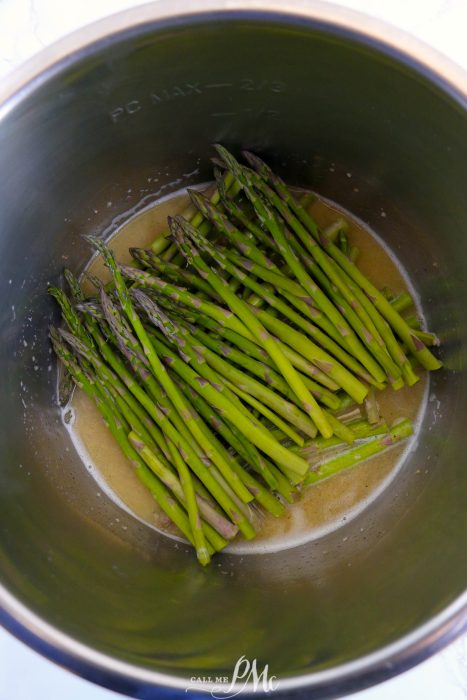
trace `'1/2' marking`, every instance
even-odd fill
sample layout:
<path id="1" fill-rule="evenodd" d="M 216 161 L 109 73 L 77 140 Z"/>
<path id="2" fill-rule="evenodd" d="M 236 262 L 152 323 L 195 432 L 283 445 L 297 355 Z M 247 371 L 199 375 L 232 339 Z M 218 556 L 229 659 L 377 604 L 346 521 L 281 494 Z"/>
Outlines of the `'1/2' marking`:
<path id="1" fill-rule="evenodd" d="M 211 117 L 224 119 L 231 118 L 244 114 L 248 115 L 255 118 L 263 118 L 276 120 L 280 119 L 280 114 L 278 110 L 270 109 L 263 107 L 256 108 L 246 107 L 237 111 L 215 112 L 210 114 Z"/>

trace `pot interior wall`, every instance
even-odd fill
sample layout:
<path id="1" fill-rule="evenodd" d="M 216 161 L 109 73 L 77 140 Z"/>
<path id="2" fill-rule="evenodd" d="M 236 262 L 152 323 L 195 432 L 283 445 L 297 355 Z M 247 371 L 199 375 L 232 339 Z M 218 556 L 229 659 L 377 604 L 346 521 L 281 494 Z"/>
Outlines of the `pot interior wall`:
<path id="1" fill-rule="evenodd" d="M 268 666 L 280 678 L 335 666 L 381 648 L 425 623 L 459 595 L 465 583 L 464 543 L 466 386 L 465 373 L 466 286 L 465 163 L 466 123 L 458 104 L 407 64 L 323 27 L 251 14 L 144 27 L 82 54 L 22 96 L 0 122 L 0 239 L 2 422 L 0 507 L 2 579 L 8 589 L 38 615 L 78 640 L 113 657 L 182 677 L 228 674 L 241 654 Z M 420 440 L 393 485 L 358 518 L 317 541 L 283 553 L 250 557 L 224 556 L 202 571 L 188 551 L 148 530 L 118 509 L 102 495 L 75 453 L 54 404 L 55 368 L 45 331 L 57 312 L 46 294 L 47 282 L 57 282 L 65 265 L 79 272 L 90 254 L 81 234 L 113 231 L 124 213 L 141 202 L 208 178 L 211 143 L 218 141 L 234 149 L 246 146 L 265 156 L 292 184 L 308 185 L 345 206 L 380 232 L 407 268 L 420 294 L 431 326 L 441 334 L 446 369 L 432 378 L 429 407 Z"/>

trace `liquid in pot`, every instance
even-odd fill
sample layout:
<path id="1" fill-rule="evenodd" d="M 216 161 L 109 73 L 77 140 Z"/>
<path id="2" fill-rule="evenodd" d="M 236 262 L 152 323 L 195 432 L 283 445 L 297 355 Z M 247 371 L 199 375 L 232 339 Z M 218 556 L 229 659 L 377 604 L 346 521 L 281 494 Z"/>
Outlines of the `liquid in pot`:
<path id="1" fill-rule="evenodd" d="M 428 382 L 427 374 L 419 370 L 420 380 L 414 387 L 405 387 L 397 392 L 389 388 L 377 394 L 382 416 L 390 424 L 399 417 L 409 418 L 414 422 L 415 432 L 410 440 L 333 477 L 305 489 L 295 503 L 287 506 L 285 513 L 278 519 L 267 513 L 256 516 L 255 524 L 258 534 L 255 540 L 247 542 L 239 535 L 227 550 L 240 554 L 281 550 L 306 542 L 340 526 L 353 517 L 390 485 L 413 441 L 417 440 L 418 429 L 426 402 Z M 171 536 L 176 536 L 174 528 L 152 497 L 138 479 L 105 425 L 97 408 L 84 392 L 76 390 L 70 405 L 64 411 L 65 422 L 74 444 L 86 466 L 109 497 L 144 523 Z M 357 266 L 380 288 L 387 287 L 397 294 L 407 289 L 416 301 L 416 294 L 406 274 L 395 257 L 363 223 L 332 202 L 317 199 L 309 209 L 320 226 L 324 228 L 343 215 L 348 223 L 349 242 L 361 250 Z M 111 247 L 120 262 L 131 263 L 130 246 L 147 247 L 166 227 L 167 216 L 183 212 L 189 202 L 187 194 L 183 191 L 162 200 L 132 217 L 119 229 L 112 239 Z M 91 261 L 87 270 L 105 281 L 111 278 L 99 255 Z M 85 292 L 93 292 L 83 281 Z"/>

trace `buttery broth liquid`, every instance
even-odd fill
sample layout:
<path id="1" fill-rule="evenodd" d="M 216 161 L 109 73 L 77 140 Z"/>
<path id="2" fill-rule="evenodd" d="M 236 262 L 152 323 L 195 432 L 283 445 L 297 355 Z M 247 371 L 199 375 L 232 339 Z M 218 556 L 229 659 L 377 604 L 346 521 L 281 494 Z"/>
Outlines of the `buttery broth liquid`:
<path id="1" fill-rule="evenodd" d="M 257 539 L 247 543 L 240 535 L 228 550 L 239 554 L 272 551 L 288 548 L 313 539 L 337 527 L 354 516 L 388 486 L 398 470 L 410 445 L 409 441 L 327 480 L 307 488 L 295 503 L 287 507 L 283 516 L 278 519 L 266 514 L 256 518 Z M 70 405 L 64 409 L 65 424 L 82 459 L 102 489 L 123 508 L 148 525 L 174 537 L 175 530 L 150 494 L 138 479 L 109 432 L 93 402 L 81 391 L 76 390 Z M 372 232 L 350 214 L 328 201 L 316 200 L 309 209 L 323 229 L 343 215 L 349 225 L 348 234 L 350 243 L 360 248 L 359 267 L 379 288 L 387 287 L 397 293 L 408 290 L 415 299 L 414 291 L 400 265 Z M 111 246 L 120 262 L 131 262 L 129 247 L 148 247 L 167 226 L 167 216 L 183 212 L 189 201 L 185 191 L 163 200 L 131 218 L 113 237 Z M 425 373 L 417 370 L 421 380 L 414 386 L 404 388 L 396 392 L 389 388 L 376 394 L 382 415 L 389 425 L 399 417 L 410 418 L 415 424 L 415 436 L 410 440 L 416 440 L 417 429 L 426 403 L 428 381 Z M 109 278 L 109 274 L 99 255 L 91 261 L 88 270 L 106 282 Z M 94 290 L 83 285 L 86 293 Z"/>

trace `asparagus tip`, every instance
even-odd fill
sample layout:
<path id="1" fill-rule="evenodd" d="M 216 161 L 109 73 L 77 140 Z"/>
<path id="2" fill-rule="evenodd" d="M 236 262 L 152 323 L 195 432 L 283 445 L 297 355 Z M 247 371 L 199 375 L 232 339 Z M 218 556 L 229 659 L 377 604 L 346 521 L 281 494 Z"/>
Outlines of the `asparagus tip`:
<path id="1" fill-rule="evenodd" d="M 242 150 L 241 153 L 250 166 L 259 173 L 262 177 L 267 177 L 271 174 L 271 170 L 263 160 L 256 155 L 251 152 L 247 150 Z"/>

